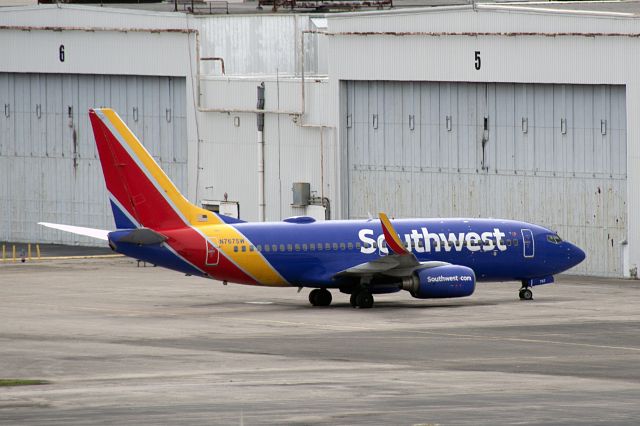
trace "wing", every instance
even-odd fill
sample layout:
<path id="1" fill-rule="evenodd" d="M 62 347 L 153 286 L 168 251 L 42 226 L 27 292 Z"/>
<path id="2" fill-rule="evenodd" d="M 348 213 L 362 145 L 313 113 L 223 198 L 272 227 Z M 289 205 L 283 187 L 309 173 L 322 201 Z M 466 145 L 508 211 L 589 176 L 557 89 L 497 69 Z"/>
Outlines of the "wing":
<path id="1" fill-rule="evenodd" d="M 384 256 L 372 261 L 360 264 L 336 273 L 334 277 L 359 276 L 367 276 L 382 275 L 392 277 L 404 277 L 409 276 L 415 271 L 421 269 L 431 268 L 439 266 L 450 265 L 446 262 L 434 261 L 418 262 L 414 255 L 406 256 L 392 254 Z"/>
<path id="2" fill-rule="evenodd" d="M 406 249 L 399 236 L 385 213 L 380 213 L 379 215 L 383 232 L 387 246 L 391 250 L 391 254 L 376 259 L 372 261 L 353 266 L 337 273 L 334 277 L 357 276 L 365 276 L 382 275 L 392 277 L 402 277 L 411 275 L 415 270 L 439 266 L 448 265 L 448 262 L 432 261 L 422 262 L 418 261 L 414 254 Z"/>
<path id="3" fill-rule="evenodd" d="M 92 228 L 81 227 L 68 225 L 48 223 L 46 222 L 40 222 L 37 224 L 47 227 L 67 232 L 73 233 L 79 235 L 86 236 L 106 241 L 108 240 L 108 233 L 111 231 Z"/>

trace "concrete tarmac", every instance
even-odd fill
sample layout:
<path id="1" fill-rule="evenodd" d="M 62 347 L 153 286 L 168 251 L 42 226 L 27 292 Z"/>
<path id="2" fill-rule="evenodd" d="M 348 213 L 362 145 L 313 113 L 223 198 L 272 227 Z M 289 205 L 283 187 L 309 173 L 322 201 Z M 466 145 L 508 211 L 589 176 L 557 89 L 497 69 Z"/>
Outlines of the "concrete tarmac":
<path id="1" fill-rule="evenodd" d="M 334 291 L 334 304 L 326 308 L 312 308 L 307 301 L 308 290 L 259 288 L 219 283 L 152 267 L 138 267 L 131 259 L 116 259 L 49 261 L 0 265 L 0 378 L 45 379 L 52 383 L 38 386 L 0 387 L 0 424 L 169 424 L 276 425 L 549 424 L 637 424 L 640 414 L 640 282 L 562 276 L 556 284 L 535 288 L 532 303 L 518 300 L 516 283 L 479 284 L 473 297 L 437 301 L 412 299 L 407 292 L 377 297 L 373 310 L 352 310 L 346 296 Z"/>

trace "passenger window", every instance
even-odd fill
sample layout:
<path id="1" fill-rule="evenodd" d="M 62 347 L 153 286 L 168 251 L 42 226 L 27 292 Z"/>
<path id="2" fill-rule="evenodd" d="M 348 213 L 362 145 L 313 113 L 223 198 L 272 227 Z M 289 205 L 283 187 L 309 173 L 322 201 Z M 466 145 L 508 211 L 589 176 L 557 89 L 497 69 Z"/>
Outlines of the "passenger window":
<path id="1" fill-rule="evenodd" d="M 507 246 L 511 246 L 512 244 L 512 240 L 509 239 L 507 240 L 506 241 Z"/>
<path id="2" fill-rule="evenodd" d="M 292 244 L 287 244 L 287 251 L 291 252 L 293 251 L 293 247 Z"/>
<path id="3" fill-rule="evenodd" d="M 332 243 L 332 246 L 333 250 L 337 251 L 338 249 L 338 244 L 336 243 Z"/>
<path id="4" fill-rule="evenodd" d="M 241 245 L 241 250 L 242 252 L 246 252 L 246 247 L 244 244 L 242 247 Z"/>
<path id="5" fill-rule="evenodd" d="M 260 252 L 262 251 L 262 247 L 261 245 L 257 245 L 257 251 Z"/>
<path id="6" fill-rule="evenodd" d="M 329 251 L 330 249 L 331 251 L 331 247 L 330 243 L 325 243 L 325 250 Z"/>
<path id="7" fill-rule="evenodd" d="M 308 252 L 308 248 L 307 244 L 302 244 L 302 250 L 306 252 L 307 250 Z"/>
<path id="8" fill-rule="evenodd" d="M 309 245 L 310 251 L 315 251 L 315 243 L 310 243 Z"/>
<path id="9" fill-rule="evenodd" d="M 270 252 L 270 247 L 267 243 L 264 247 L 264 251 L 266 252 Z"/>
<path id="10" fill-rule="evenodd" d="M 234 246 L 234 252 L 238 252 L 238 246 Z"/>
<path id="11" fill-rule="evenodd" d="M 518 241 L 519 240 L 515 239 L 513 241 L 513 246 L 516 247 L 519 245 Z"/>
<path id="12" fill-rule="evenodd" d="M 353 243 L 351 242 L 350 241 L 347 245 L 348 249 L 351 250 L 353 249 Z"/>
<path id="13" fill-rule="evenodd" d="M 318 243 L 317 247 L 318 249 L 318 251 L 322 251 L 323 249 L 323 245 L 322 243 Z"/>
<path id="14" fill-rule="evenodd" d="M 295 244 L 295 251 L 300 251 L 300 244 Z"/>
<path id="15" fill-rule="evenodd" d="M 285 246 L 284 244 L 280 244 L 279 247 L 280 252 L 285 252 Z"/>
<path id="16" fill-rule="evenodd" d="M 373 248 L 376 249 L 377 249 L 377 246 L 378 248 L 377 242 L 374 242 L 373 244 Z"/>
<path id="17" fill-rule="evenodd" d="M 249 251 L 252 252 L 254 251 L 254 246 L 252 245 L 249 246 Z"/>

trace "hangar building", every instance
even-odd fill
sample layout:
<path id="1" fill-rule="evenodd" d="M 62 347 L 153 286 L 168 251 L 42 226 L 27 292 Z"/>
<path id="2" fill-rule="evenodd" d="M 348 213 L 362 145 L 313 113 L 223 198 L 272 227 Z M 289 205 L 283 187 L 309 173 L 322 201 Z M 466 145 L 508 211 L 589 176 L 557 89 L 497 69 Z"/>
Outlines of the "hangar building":
<path id="1" fill-rule="evenodd" d="M 91 243 L 36 227 L 37 220 L 107 228 L 113 227 L 86 113 L 89 106 L 114 106 L 189 199 L 215 209 L 230 209 L 246 220 L 279 220 L 290 215 L 309 214 L 337 218 L 364 218 L 383 210 L 397 217 L 506 217 L 545 225 L 586 250 L 588 258 L 574 272 L 605 276 L 635 276 L 640 259 L 639 176 L 632 160 L 639 157 L 640 122 L 632 118 L 640 113 L 640 78 L 637 73 L 640 24 L 632 3 L 613 11 L 560 10 L 538 5 L 490 4 L 338 14 L 194 15 L 73 6 L 46 6 L 0 9 L 0 97 L 0 223 L 0 240 L 42 242 Z M 257 142 L 257 87 L 264 83 L 264 145 Z"/>

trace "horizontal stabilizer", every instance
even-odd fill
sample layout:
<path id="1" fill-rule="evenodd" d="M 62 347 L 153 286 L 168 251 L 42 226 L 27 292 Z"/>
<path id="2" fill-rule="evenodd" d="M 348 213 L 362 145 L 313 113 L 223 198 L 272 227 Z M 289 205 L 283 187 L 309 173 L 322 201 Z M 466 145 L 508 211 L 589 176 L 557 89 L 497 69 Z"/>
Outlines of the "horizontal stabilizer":
<path id="1" fill-rule="evenodd" d="M 134 229 L 129 232 L 122 230 L 117 231 L 111 234 L 112 238 L 115 242 L 120 242 L 144 245 L 160 244 L 166 241 L 167 237 L 149 228 L 142 228 L 138 229 Z"/>
<path id="2" fill-rule="evenodd" d="M 68 225 L 48 223 L 46 222 L 39 222 L 38 224 L 46 227 L 68 232 L 75 234 L 94 238 L 106 241 L 108 240 L 108 233 L 111 231 L 92 228 L 81 227 Z"/>

